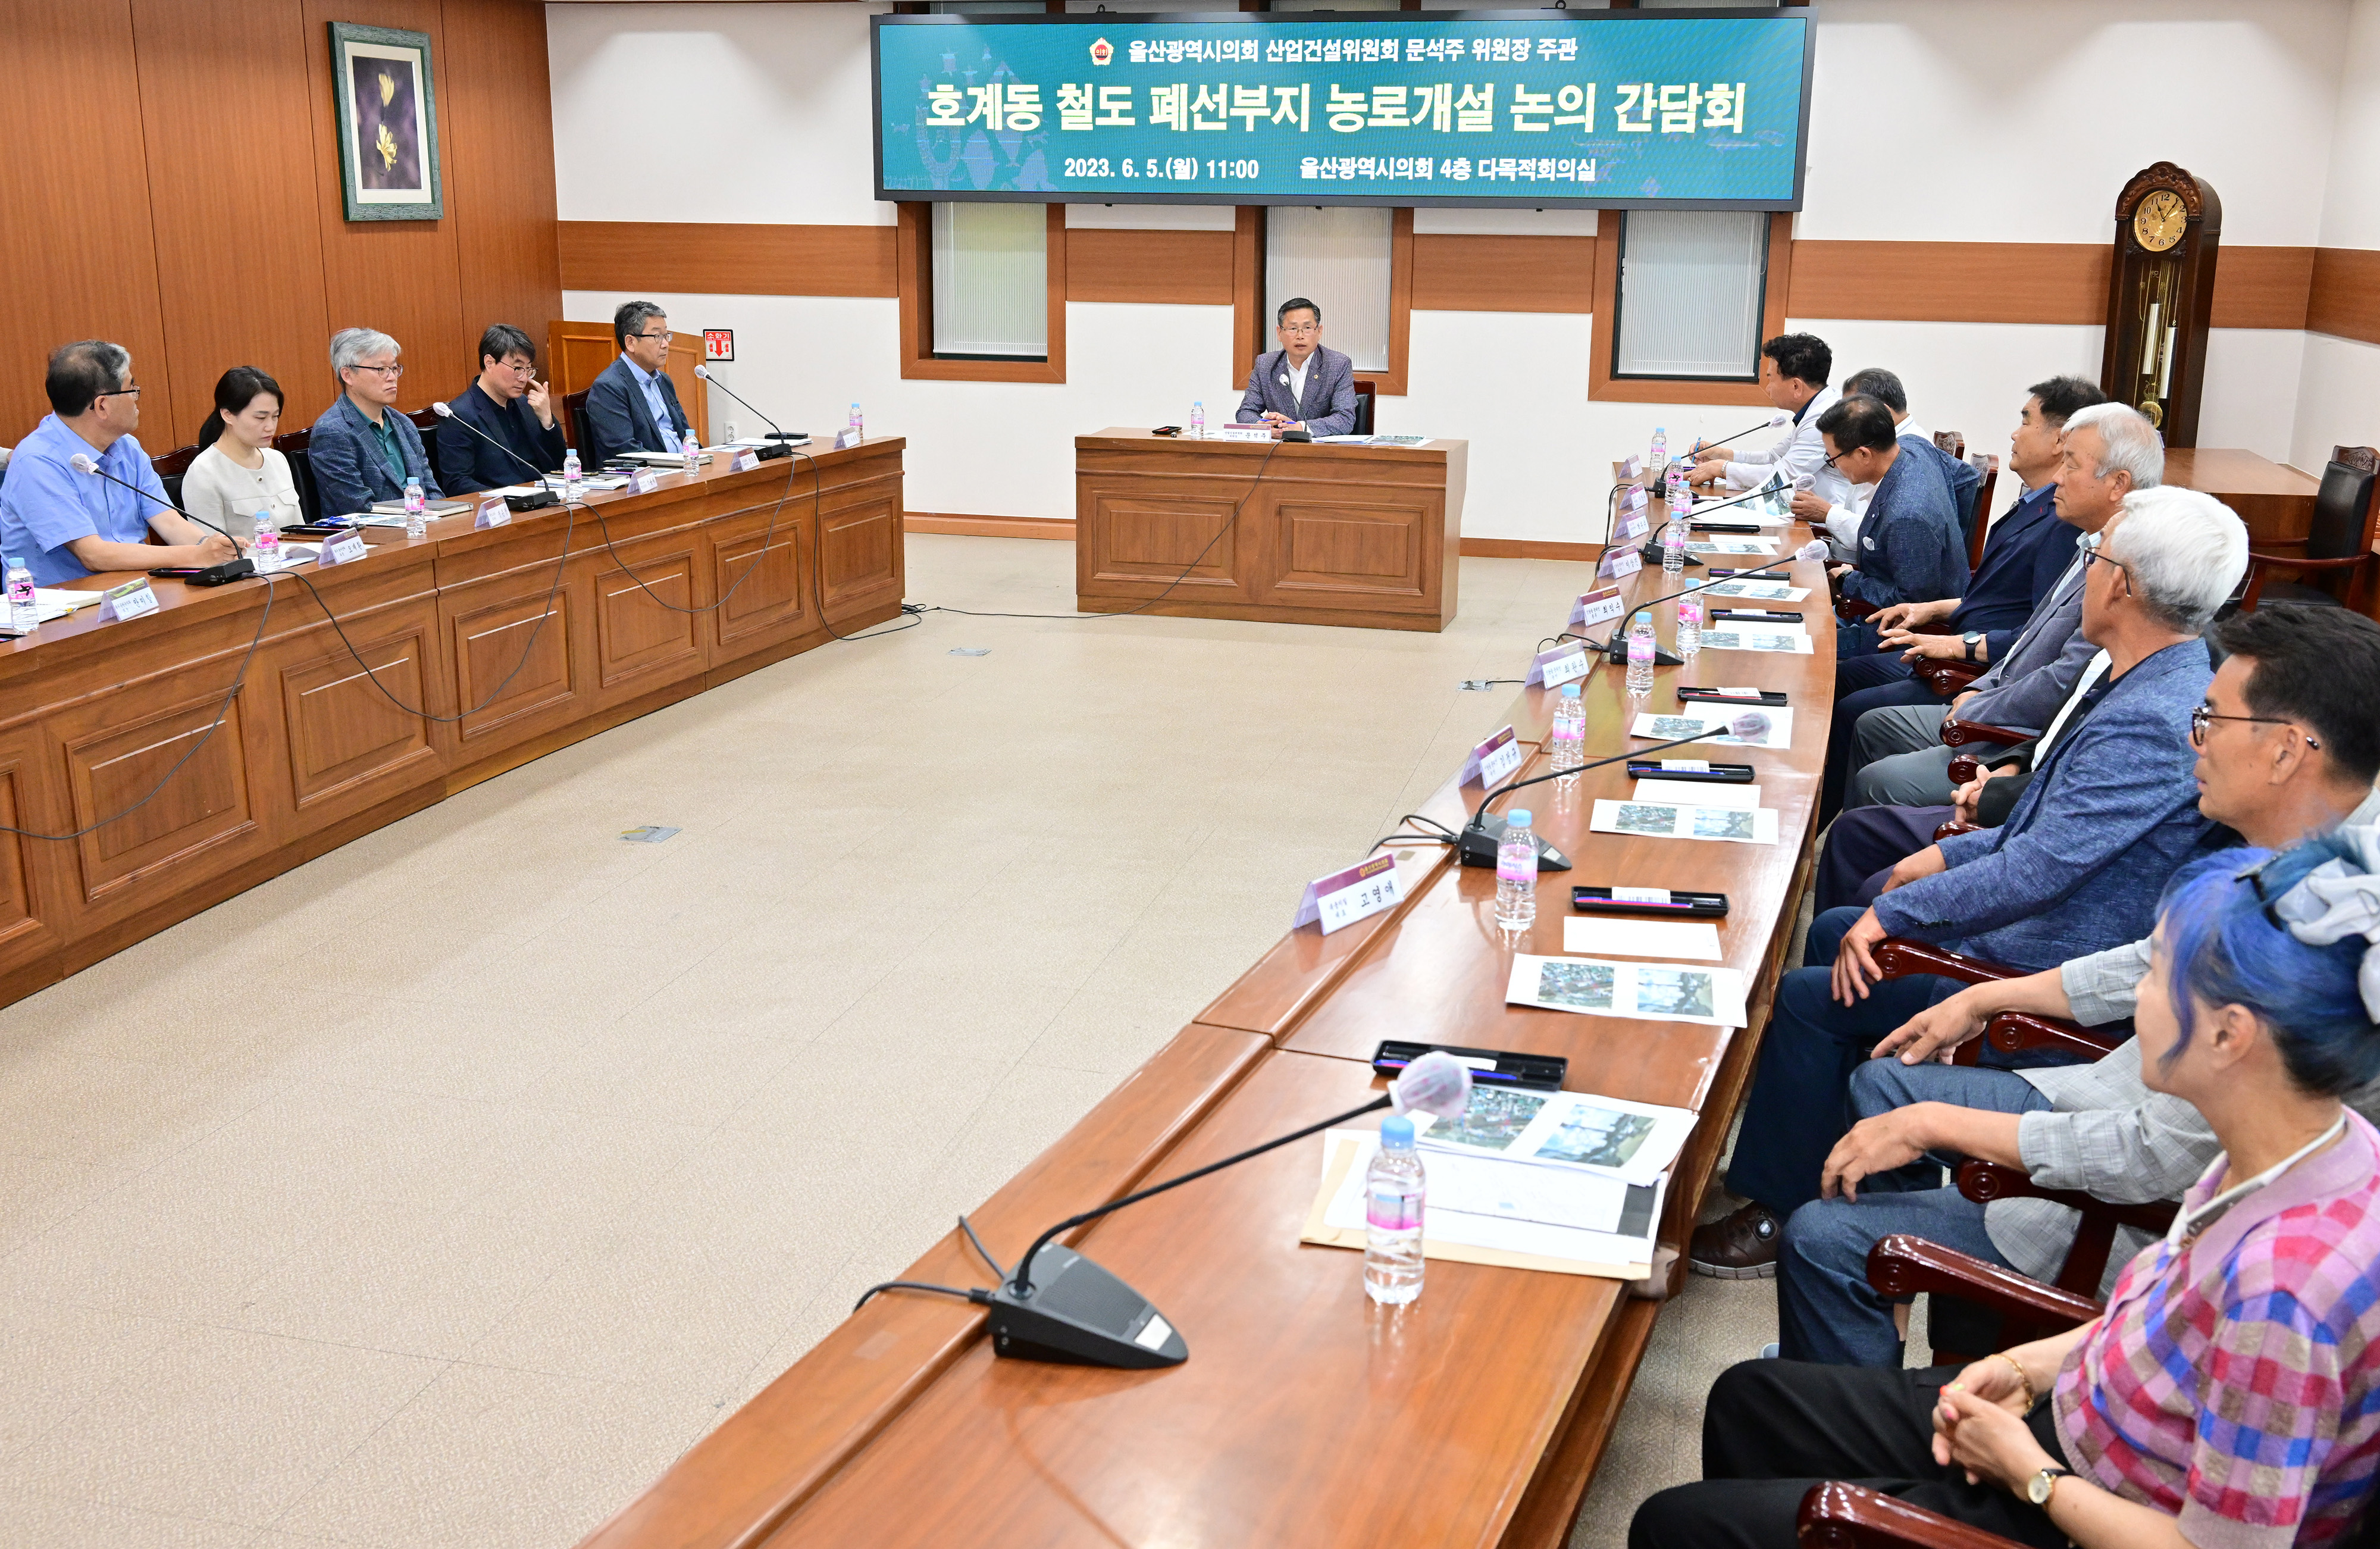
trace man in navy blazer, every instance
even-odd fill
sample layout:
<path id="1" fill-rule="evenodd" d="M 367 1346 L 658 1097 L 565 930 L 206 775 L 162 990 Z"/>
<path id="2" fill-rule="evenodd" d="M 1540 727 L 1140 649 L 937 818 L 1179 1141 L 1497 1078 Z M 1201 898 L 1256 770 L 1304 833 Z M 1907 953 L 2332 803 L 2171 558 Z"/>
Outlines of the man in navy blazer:
<path id="1" fill-rule="evenodd" d="M 516 484 L 561 468 L 566 450 L 546 384 L 535 380 L 535 347 L 524 331 L 501 323 L 485 330 L 480 344 L 480 372 L 475 383 L 449 402 L 452 417 L 438 426 L 437 454 L 443 483 L 451 495 Z"/>
<path id="2" fill-rule="evenodd" d="M 337 516 L 369 511 L 373 504 L 399 501 L 409 480 L 419 480 L 426 498 L 440 499 L 443 492 L 416 426 L 395 406 L 404 368 L 399 359 L 402 348 L 389 335 L 369 328 L 350 327 L 334 335 L 329 354 L 343 393 L 311 425 L 307 456 L 318 488 L 322 515 Z"/>
<path id="3" fill-rule="evenodd" d="M 639 300 L 624 303 L 615 313 L 613 333 L 622 353 L 589 387 L 586 407 L 589 444 L 586 462 L 600 469 L 614 456 L 628 451 L 677 452 L 689 423 L 665 369 L 672 335 L 665 312 L 653 303 Z"/>
<path id="4" fill-rule="evenodd" d="M 1298 427 L 1317 437 L 1350 433 L 1354 426 L 1357 405 L 1350 357 L 1320 346 L 1321 318 L 1318 304 L 1301 296 L 1283 302 L 1277 311 L 1277 336 L 1283 348 L 1258 357 L 1252 370 L 1236 419 L 1239 423 L 1267 423 L 1278 432 Z"/>
<path id="5" fill-rule="evenodd" d="M 1900 441 L 1888 407 L 1872 396 L 1843 397 L 1821 416 L 1817 425 L 1830 462 L 1846 479 L 1876 489 L 1859 530 L 1856 565 L 1838 571 L 1842 596 L 1879 607 L 1961 593 L 1970 576 L 1957 510 L 1941 462 L 1929 444 Z M 1849 639 L 1865 640 L 1873 631 L 1863 625 L 1839 628 L 1839 654 Z"/>

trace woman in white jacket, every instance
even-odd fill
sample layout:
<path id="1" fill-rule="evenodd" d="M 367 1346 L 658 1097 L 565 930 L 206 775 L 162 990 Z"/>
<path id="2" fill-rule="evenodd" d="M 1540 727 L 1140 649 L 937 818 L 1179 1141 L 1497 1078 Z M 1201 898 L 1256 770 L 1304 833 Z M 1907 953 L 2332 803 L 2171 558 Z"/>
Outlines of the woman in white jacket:
<path id="1" fill-rule="evenodd" d="M 215 386 L 215 407 L 198 434 L 201 450 L 184 477 L 182 506 L 200 520 L 216 525 L 245 543 L 252 535 L 261 516 L 269 518 L 278 529 L 302 521 L 300 503 L 286 458 L 272 445 L 282 414 L 283 396 L 277 382 L 260 369 L 241 365 L 224 373 Z"/>

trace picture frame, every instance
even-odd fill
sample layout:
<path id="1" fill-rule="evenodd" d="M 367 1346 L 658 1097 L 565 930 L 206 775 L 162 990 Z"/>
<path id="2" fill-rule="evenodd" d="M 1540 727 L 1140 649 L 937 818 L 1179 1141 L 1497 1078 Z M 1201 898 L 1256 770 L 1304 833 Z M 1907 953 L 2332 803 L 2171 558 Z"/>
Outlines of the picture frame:
<path id="1" fill-rule="evenodd" d="M 334 21 L 329 24 L 332 71 L 345 219 L 351 222 L 440 219 L 443 216 L 443 175 L 439 155 L 431 37 L 422 32 Z"/>

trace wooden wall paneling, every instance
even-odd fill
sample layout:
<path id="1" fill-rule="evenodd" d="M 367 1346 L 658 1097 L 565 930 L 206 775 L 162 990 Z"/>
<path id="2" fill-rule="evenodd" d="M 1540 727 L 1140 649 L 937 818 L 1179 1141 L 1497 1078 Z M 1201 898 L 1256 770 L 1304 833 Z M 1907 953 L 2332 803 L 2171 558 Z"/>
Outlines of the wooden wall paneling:
<path id="1" fill-rule="evenodd" d="M 2310 329 L 2368 343 L 2380 344 L 2380 250 L 2325 248 L 2317 250 L 2311 281 L 2307 324 Z"/>
<path id="2" fill-rule="evenodd" d="M 152 452 L 189 443 L 212 409 L 212 385 L 223 372 L 236 365 L 255 365 L 273 376 L 284 388 L 284 430 L 302 429 L 334 401 L 337 390 L 327 367 L 321 230 L 313 219 L 317 179 L 303 8 L 298 0 L 265 0 L 228 6 L 207 0 L 132 0 L 161 304 L 168 353 L 176 365 L 170 398 L 151 387 L 143 410 L 171 423 L 142 438 Z"/>
<path id="3" fill-rule="evenodd" d="M 931 204 L 924 201 L 899 201 L 895 237 L 900 290 L 901 374 L 907 379 L 1057 384 L 1065 382 L 1065 308 L 1067 287 L 1067 230 L 1062 204 L 1045 206 L 1045 303 L 1047 310 L 1047 357 L 1044 360 L 940 359 L 934 354 L 931 315 Z"/>
<path id="4" fill-rule="evenodd" d="M 478 326 L 468 326 L 462 308 L 460 262 L 454 221 L 345 221 L 328 27 L 333 20 L 358 20 L 352 0 L 303 0 L 310 85 L 317 199 L 322 246 L 325 308 L 330 330 L 359 325 L 379 329 L 399 341 L 407 368 L 398 406 L 410 412 L 459 392 L 476 375 Z M 373 25 L 424 32 L 430 36 L 441 161 L 449 199 L 455 198 L 455 115 L 445 96 L 455 60 L 445 42 L 441 0 L 375 0 L 369 19 Z"/>
<path id="5" fill-rule="evenodd" d="M 672 676 L 699 662 L 703 649 L 696 628 L 697 608 L 706 606 L 710 599 L 698 596 L 696 544 L 690 535 L 676 532 L 662 543 L 631 544 L 622 555 L 599 555 L 594 579 L 596 633 L 599 681 L 605 690 L 658 674 Z"/>
<path id="6" fill-rule="evenodd" d="M 1616 379 L 1612 373 L 1618 310 L 1621 237 L 1625 216 L 1608 214 L 1598 221 L 1593 273 L 1595 326 L 1590 348 L 1589 398 L 1602 401 L 1767 406 L 1768 401 L 1755 383 L 1703 382 L 1675 379 Z M 1785 330 L 1787 315 L 1817 315 L 1788 304 L 1800 269 L 1799 245 L 1791 238 L 1792 214 L 1775 212 L 1769 218 L 1762 338 L 1773 337 Z"/>
<path id="7" fill-rule="evenodd" d="M 470 347 L 488 324 L 504 321 L 529 332 L 561 311 L 554 155 L 544 6 L 538 0 L 443 0 L 446 51 L 439 60 L 438 101 L 452 138 L 442 140 L 449 217 L 456 243 L 460 311 Z"/>
<path id="8" fill-rule="evenodd" d="M 442 587 L 440 602 L 464 749 L 472 757 L 542 728 L 542 723 L 569 713 L 588 689 L 575 628 L 587 611 L 584 588 L 565 577 L 561 587 L 552 587 L 552 561 L 547 558 L 483 580 Z"/>
<path id="9" fill-rule="evenodd" d="M 1797 318 L 2097 324 L 2104 323 L 2109 259 L 2108 244 L 1969 242 L 1802 241 L 1795 244 L 1790 311 Z"/>
<path id="10" fill-rule="evenodd" d="M 827 616 L 846 615 L 863 606 L 901 598 L 905 589 L 905 564 L 901 538 L 903 505 L 897 469 L 877 468 L 848 484 L 829 488 L 815 520 L 817 579 Z"/>
<path id="11" fill-rule="evenodd" d="M 557 399 L 569 394 L 588 390 L 593 380 L 621 354 L 612 324 L 608 320 L 595 321 L 555 320 L 548 322 L 546 359 L 543 363 L 552 395 Z M 565 422 L 565 434 L 573 433 Z M 562 412 L 557 400 L 556 412 Z"/>
<path id="12" fill-rule="evenodd" d="M 213 688 L 193 694 L 183 685 L 152 682 L 105 697 L 64 720 L 60 740 L 78 830 L 124 813 L 76 840 L 82 904 L 95 906 L 150 901 L 169 884 L 164 877 L 202 855 L 259 838 L 246 741 L 254 701 L 245 689 L 225 707 L 225 695 Z"/>
<path id="13" fill-rule="evenodd" d="M 707 385 L 694 372 L 704 360 L 703 338 L 694 319 L 671 319 L 674 335 L 664 370 L 675 385 L 681 404 L 698 439 L 707 445 L 711 444 Z"/>
<path id="14" fill-rule="evenodd" d="M 42 385 L 47 353 L 58 344 L 89 337 L 113 339 L 130 351 L 150 421 L 140 433 L 145 445 L 161 448 L 177 445 L 167 426 L 175 401 L 160 294 L 130 0 L 12 0 L 6 9 L 7 84 L 0 98 L 0 273 L 8 276 L 13 334 L 0 352 L 0 443 L 14 444 L 49 411 Z"/>
<path id="15" fill-rule="evenodd" d="M 811 591 L 805 531 L 815 527 L 808 489 L 795 489 L 722 524 L 712 532 L 710 550 L 712 571 L 710 596 L 720 604 L 710 615 L 713 659 L 728 653 L 729 648 L 768 632 L 789 633 L 807 628 Z M 798 463 L 789 459 L 788 472 Z"/>
<path id="16" fill-rule="evenodd" d="M 1067 299 L 1074 301 L 1231 305 L 1233 300 L 1233 232 L 1136 230 L 1076 227 L 1067 232 Z"/>
<path id="17" fill-rule="evenodd" d="M 2240 247 L 2222 243 L 2217 251 L 2210 327 L 2301 329 L 2306 326 L 2316 253 L 2311 247 Z"/>
<path id="18" fill-rule="evenodd" d="M 561 286 L 569 289 L 657 291 L 697 294 L 892 297 L 901 294 L 896 226 L 831 226 L 573 221 L 557 225 Z"/>
<path id="19" fill-rule="evenodd" d="M 446 714 L 440 690 L 446 675 L 434 600 L 426 597 L 363 621 L 343 616 L 341 622 L 355 650 L 326 626 L 307 630 L 274 653 L 273 665 L 286 753 L 289 805 L 309 820 L 315 810 L 368 805 L 414 783 L 433 777 L 442 753 L 435 723 L 409 711 Z"/>
<path id="20" fill-rule="evenodd" d="M 1264 206 L 1241 206 L 1236 210 L 1232 254 L 1233 319 L 1230 389 L 1234 396 L 1244 393 L 1255 360 L 1272 346 L 1273 333 L 1270 321 L 1264 314 L 1264 282 L 1268 213 Z"/>
<path id="21" fill-rule="evenodd" d="M 1504 236 L 1421 234 L 1415 238 L 1412 307 L 1422 310 L 1585 313 L 1593 311 L 1596 266 L 1596 238 L 1589 237 Z"/>

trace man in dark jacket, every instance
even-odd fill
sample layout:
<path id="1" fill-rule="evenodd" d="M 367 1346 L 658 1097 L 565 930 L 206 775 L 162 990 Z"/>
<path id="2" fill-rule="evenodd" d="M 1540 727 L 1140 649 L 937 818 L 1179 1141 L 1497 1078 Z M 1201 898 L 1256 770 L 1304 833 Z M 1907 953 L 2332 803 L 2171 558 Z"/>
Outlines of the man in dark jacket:
<path id="1" fill-rule="evenodd" d="M 535 380 L 535 347 L 524 331 L 501 323 L 487 329 L 480 343 L 480 372 L 475 383 L 449 402 L 452 417 L 438 427 L 437 453 L 443 485 L 449 494 L 459 494 L 515 484 L 560 469 L 565 454 L 565 439 L 546 384 Z"/>
<path id="2" fill-rule="evenodd" d="M 615 313 L 613 333 L 622 353 L 589 386 L 586 405 L 589 442 L 584 460 L 592 468 L 602 468 L 613 457 L 626 451 L 677 452 L 689 422 L 665 369 L 672 336 L 666 314 L 653 303 L 639 300 L 624 303 Z"/>

